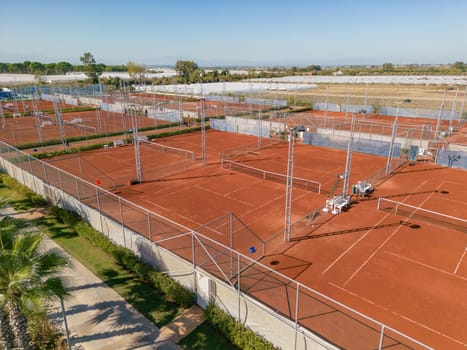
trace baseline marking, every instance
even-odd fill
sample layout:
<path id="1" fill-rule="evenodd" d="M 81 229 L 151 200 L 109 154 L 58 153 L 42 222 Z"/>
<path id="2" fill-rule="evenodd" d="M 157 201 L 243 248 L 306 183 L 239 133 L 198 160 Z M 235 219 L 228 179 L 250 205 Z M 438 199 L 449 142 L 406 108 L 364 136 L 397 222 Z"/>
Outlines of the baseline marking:
<path id="1" fill-rule="evenodd" d="M 436 330 L 427 326 L 399 313 L 395 312 L 392 310 L 376 303 L 369 300 L 357 294 L 352 292 L 349 290 L 339 286 L 331 282 L 327 282 L 337 288 L 351 295 L 371 304 L 386 311 L 404 319 L 416 325 L 426 329 L 432 332 L 442 336 L 448 339 L 464 346 L 466 345 L 466 344 L 462 342 Z"/>
<path id="2" fill-rule="evenodd" d="M 464 251 L 459 260 L 453 273 L 456 274 L 458 270 L 465 255 L 467 251 L 467 246 L 464 250 Z"/>
<path id="3" fill-rule="evenodd" d="M 333 262 L 323 271 L 322 270 L 322 274 L 326 273 L 329 269 L 333 266 L 351 250 L 372 231 L 375 229 L 373 228 L 369 230 L 361 237 L 348 248 Z M 389 216 L 392 214 L 388 213 L 380 220 L 374 225 L 372 226 L 376 226 L 378 225 L 382 222 Z M 426 183 L 428 183 L 426 179 L 424 182 L 419 185 L 415 191 L 416 191 L 420 188 Z M 406 201 L 409 197 L 408 195 L 402 202 Z"/>
<path id="4" fill-rule="evenodd" d="M 385 252 L 396 257 L 425 267 L 450 276 L 456 278 L 462 279 L 467 281 L 467 278 L 461 276 L 455 275 L 455 272 L 453 273 L 446 271 L 428 264 L 406 257 L 403 256 L 393 252 L 387 251 Z M 461 258 L 465 255 L 466 251 L 464 251 L 464 253 Z"/>
<path id="5" fill-rule="evenodd" d="M 344 286 L 348 284 L 359 271 L 368 264 L 368 263 L 384 246 L 400 229 L 403 226 L 398 226 L 393 232 L 387 239 L 383 241 L 383 242 L 364 262 L 349 278 L 344 284 Z M 421 208 L 425 202 L 429 200 L 433 195 L 436 192 L 432 192 L 419 206 Z M 406 221 L 412 217 L 415 212 L 414 212 L 405 220 L 403 221 Z M 440 188 L 443 183 L 443 182 L 435 189 L 437 190 Z M 427 182 L 426 180 L 424 183 Z"/>

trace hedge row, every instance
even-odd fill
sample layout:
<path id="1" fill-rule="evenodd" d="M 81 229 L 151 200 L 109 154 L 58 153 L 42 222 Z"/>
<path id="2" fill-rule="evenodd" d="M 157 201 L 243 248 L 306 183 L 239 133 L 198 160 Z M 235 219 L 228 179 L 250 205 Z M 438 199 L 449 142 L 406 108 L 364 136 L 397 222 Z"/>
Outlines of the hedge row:
<path id="1" fill-rule="evenodd" d="M 267 341 L 259 335 L 253 332 L 251 329 L 247 328 L 233 318 L 228 314 L 216 306 L 211 304 L 205 309 L 205 319 L 211 324 L 225 337 L 234 345 L 244 350 L 275 350 L 273 344 Z"/>
<path id="2" fill-rule="evenodd" d="M 127 132 L 125 131 L 118 131 L 114 132 L 110 132 L 103 134 L 98 134 L 83 136 L 77 136 L 67 137 L 66 140 L 68 143 L 100 138 L 107 137 L 123 135 Z M 26 143 L 24 144 L 18 145 L 15 147 L 21 150 L 26 149 L 36 148 L 40 147 L 45 146 L 57 145 L 62 143 L 62 139 L 52 139 L 41 142 Z M 168 124 L 162 124 L 155 126 L 150 126 L 137 129 L 141 132 L 162 129 L 177 126 L 179 126 L 179 123 L 170 123 Z"/>
<path id="3" fill-rule="evenodd" d="M 98 143 L 90 145 L 70 148 L 63 150 L 50 151 L 46 152 L 39 153 L 32 155 L 36 158 L 41 159 L 63 155 L 70 154 L 92 150 L 102 148 L 106 145 L 112 146 L 113 142 L 109 142 L 105 143 Z M 146 135 L 151 139 L 171 136 L 188 133 L 199 131 L 200 127 L 195 128 L 185 129 L 172 131 L 156 134 Z M 127 143 L 132 143 L 132 138 L 128 138 L 124 140 Z M 208 125 L 205 129 L 209 129 Z"/>
<path id="4" fill-rule="evenodd" d="M 75 148 L 70 148 L 63 150 L 51 151 L 34 154 L 35 159 L 36 158 L 41 159 L 58 156 L 68 154 L 72 154 L 80 152 L 88 151 L 96 149 L 103 148 L 105 144 L 106 145 L 112 145 L 111 141 L 110 143 L 101 143 L 84 146 L 82 146 Z"/>
<path id="5" fill-rule="evenodd" d="M 195 299 L 194 294 L 179 283 L 163 273 L 154 269 L 152 266 L 140 260 L 133 252 L 114 243 L 98 231 L 93 228 L 88 224 L 82 221 L 79 215 L 55 206 L 51 208 L 51 213 L 56 217 L 59 222 L 63 223 L 71 228 L 80 236 L 86 239 L 114 258 L 117 264 L 130 271 L 136 274 L 138 278 L 152 287 L 161 291 L 165 296 L 167 300 L 172 301 L 185 308 L 194 304 Z"/>
<path id="6" fill-rule="evenodd" d="M 196 128 L 183 129 L 172 131 L 162 133 L 146 135 L 150 139 L 156 138 L 160 138 L 177 135 L 188 133 L 196 132 L 201 130 L 201 127 L 194 127 Z M 211 127 L 207 126 L 206 125 L 206 129 L 208 129 Z"/>
<path id="7" fill-rule="evenodd" d="M 23 185 L 17 181 L 13 178 L 4 174 L 0 174 L 0 180 L 3 184 L 5 186 L 11 190 L 15 191 L 25 196 L 28 201 L 34 206 L 43 206 L 47 204 L 47 201 L 43 197 L 36 193 L 32 191 L 27 187 Z"/>
<path id="8" fill-rule="evenodd" d="M 89 111 L 93 111 L 96 109 L 93 107 L 89 107 L 85 106 L 87 107 L 71 107 L 65 108 L 61 110 L 62 113 L 81 112 Z M 20 114 L 23 116 L 32 116 L 34 112 L 35 111 L 27 111 L 29 112 L 24 112 Z M 42 110 L 41 112 L 45 114 L 55 114 L 55 110 Z M 13 116 L 13 112 L 5 112 L 5 117 L 10 118 L 14 117 Z"/>

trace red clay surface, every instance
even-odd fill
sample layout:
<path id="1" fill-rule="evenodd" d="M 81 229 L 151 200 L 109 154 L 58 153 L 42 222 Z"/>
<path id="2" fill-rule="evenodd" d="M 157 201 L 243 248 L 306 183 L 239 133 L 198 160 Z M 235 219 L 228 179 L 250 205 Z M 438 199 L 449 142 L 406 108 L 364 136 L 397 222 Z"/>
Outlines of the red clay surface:
<path id="1" fill-rule="evenodd" d="M 181 105 L 179 105 L 179 101 L 180 97 L 176 96 L 144 93 L 135 93 L 130 95 L 130 99 L 134 99 L 135 102 L 147 105 L 162 105 L 164 108 L 178 110 L 181 108 L 185 111 L 196 112 L 200 112 L 200 101 L 191 101 L 189 102 L 181 100 Z M 272 108 L 273 106 L 242 103 L 237 103 L 205 100 L 205 115 L 208 117 L 214 117 L 228 114 L 232 115 L 243 114 L 252 111 L 258 111 Z"/>
<path id="2" fill-rule="evenodd" d="M 264 264 L 361 312 L 438 349 L 465 349 L 467 342 L 465 327 L 467 323 L 467 238 L 465 226 L 457 229 L 413 215 L 401 216 L 377 209 L 376 197 L 383 197 L 466 219 L 465 171 L 441 167 L 428 163 L 420 163 L 399 169 L 377 188 L 370 198 L 357 200 L 350 210 L 336 216 L 320 212 L 318 221 L 295 227 L 290 244 L 281 240 L 284 220 L 285 185 L 220 168 L 218 154 L 230 148 L 257 142 L 258 138 L 210 130 L 206 135 L 208 164 L 203 167 L 200 161 L 186 161 L 175 155 L 147 149 L 141 152 L 144 183 L 129 187 L 123 186 L 115 190 L 119 195 L 188 227 L 195 228 L 232 211 L 250 230 L 234 237 L 234 247 L 247 255 L 248 247 L 264 244 L 266 254 L 261 260 Z M 365 321 L 340 310 L 301 289 L 299 323 L 312 329 L 341 347 L 352 349 L 370 349 L 378 347 L 379 333 L 365 326 Z M 298 221 L 311 212 L 323 207 L 329 190 L 344 169 L 346 154 L 342 151 L 296 144 L 295 153 L 295 176 L 323 182 L 323 194 L 294 189 L 292 222 Z M 61 167 L 94 183 L 99 179 L 103 187 L 125 184 L 127 180 L 135 177 L 133 148 L 125 147 L 81 153 L 79 160 L 76 156 L 50 160 L 54 166 Z M 294 284 L 279 280 L 265 271 L 259 273 L 252 267 L 245 270 L 246 277 L 242 277 L 242 290 L 267 303 L 274 309 L 294 319 Z M 280 144 L 239 157 L 236 161 L 267 170 L 285 173 L 287 161 L 287 144 Z M 350 183 L 367 178 L 385 166 L 386 158 L 353 153 Z M 155 221 L 150 234 L 145 227 L 147 218 L 135 216 L 124 223 L 155 241 L 180 233 L 176 228 L 160 230 Z M 201 133 L 195 133 L 158 140 L 164 144 L 194 151 L 199 159 L 201 152 Z M 190 242 L 166 241 L 165 246 L 191 260 Z M 402 350 L 408 347 L 398 343 L 396 334 L 384 337 L 384 346 Z M 102 202 L 100 209 L 118 218 L 118 206 L 109 199 L 109 203 Z M 202 229 L 202 233 L 228 245 L 228 237 L 210 229 Z M 163 177 L 163 170 L 177 165 L 191 169 Z M 212 227 L 221 230 L 226 221 L 220 220 Z M 259 258 L 257 251 L 251 258 Z"/>
<path id="3" fill-rule="evenodd" d="M 87 111 L 83 112 L 77 112 L 63 113 L 62 115 L 64 122 L 65 134 L 67 137 L 74 136 L 82 136 L 84 137 L 96 134 L 104 134 L 119 131 L 126 131 L 132 128 L 132 121 L 128 116 L 123 119 L 121 113 L 116 113 L 105 111 L 99 111 L 98 115 L 96 111 Z M 25 116 L 13 118 L 5 118 L 5 127 L 0 129 L 0 139 L 5 142 L 16 145 L 40 141 L 40 133 L 42 136 L 42 140 L 60 139 L 60 131 L 58 126 L 55 121 L 55 115 L 51 114 L 46 117 L 41 117 L 37 118 L 29 116 Z M 160 125 L 170 123 L 167 121 L 143 117 L 137 117 L 138 128 Z M 80 118 L 83 122 L 74 124 L 70 122 L 76 118 Z M 52 121 L 52 125 L 42 124 L 45 121 Z M 44 125 L 38 128 L 37 123 Z"/>
<path id="4" fill-rule="evenodd" d="M 11 100 L 7 101 L 1 101 L 5 113 L 20 113 L 33 112 L 34 110 L 33 106 L 32 101 L 28 100 Z M 38 111 L 53 111 L 54 107 L 53 102 L 49 101 L 41 100 L 35 100 L 34 102 Z M 60 108 L 73 108 L 76 106 L 60 103 Z"/>
<path id="5" fill-rule="evenodd" d="M 338 112 L 328 112 L 325 115 L 324 111 L 306 112 L 292 113 L 288 114 L 286 118 L 281 118 L 273 119 L 273 121 L 284 122 L 291 128 L 301 124 L 307 127 L 313 132 L 319 128 L 323 128 L 341 130 L 350 130 L 351 126 L 352 113 Z M 397 135 L 404 138 L 408 135 L 413 139 L 417 139 L 423 136 L 424 139 L 434 139 L 434 132 L 436 129 L 437 119 L 423 118 L 398 117 L 398 124 Z M 381 135 L 390 136 L 392 132 L 395 116 L 385 116 L 374 114 L 355 114 L 356 119 L 355 132 L 371 134 L 376 136 Z M 441 120 L 439 126 L 439 131 L 445 131 L 449 129 L 450 125 L 449 121 L 445 120 Z M 456 127 L 459 125 L 456 120 L 451 126 Z M 422 126 L 425 126 L 426 130 L 422 135 Z"/>

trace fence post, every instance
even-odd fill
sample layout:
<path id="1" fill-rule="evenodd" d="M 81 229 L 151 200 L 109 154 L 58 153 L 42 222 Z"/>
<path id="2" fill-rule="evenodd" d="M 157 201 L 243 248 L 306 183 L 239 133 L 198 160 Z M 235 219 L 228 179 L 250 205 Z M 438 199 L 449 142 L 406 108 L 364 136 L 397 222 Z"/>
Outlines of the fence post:
<path id="1" fill-rule="evenodd" d="M 192 230 L 191 234 L 192 242 L 192 261 L 193 277 L 193 281 L 194 291 L 197 297 L 197 280 L 196 265 L 196 261 L 195 256 L 196 258 L 195 247 L 195 238 L 194 236 L 195 234 Z"/>
<path id="2" fill-rule="evenodd" d="M 296 307 L 295 314 L 295 331 L 294 348 L 295 350 L 297 349 L 298 323 L 298 318 L 299 300 L 299 290 L 300 284 L 298 283 L 296 283 L 297 287 L 296 292 L 296 302 L 295 309 Z"/>
<path id="3" fill-rule="evenodd" d="M 59 169 L 57 169 L 58 178 L 59 182 L 59 188 L 64 192 L 65 192 L 63 186 L 61 176 L 60 172 L 61 173 Z"/>
<path id="4" fill-rule="evenodd" d="M 233 236 L 233 232 L 232 212 L 230 212 L 229 215 L 229 228 L 230 246 L 230 278 L 234 277 L 233 276 Z"/>
<path id="5" fill-rule="evenodd" d="M 124 223 L 123 212 L 121 201 L 121 199 L 122 198 L 118 197 L 119 208 L 121 220 L 121 224 L 122 228 L 123 239 L 124 247 L 127 248 L 126 244 L 125 231 Z"/>
<path id="6" fill-rule="evenodd" d="M 77 196 L 78 201 L 81 203 L 80 195 L 79 191 L 78 180 L 77 182 L 77 177 L 73 177 L 75 178 L 75 184 Z"/>
<path id="7" fill-rule="evenodd" d="M 102 233 L 105 234 L 104 231 L 103 226 L 102 211 L 101 213 L 100 201 L 99 197 L 98 186 L 95 186 L 96 196 L 96 202 L 99 214 L 101 230 Z"/>
<path id="8" fill-rule="evenodd" d="M 237 254 L 237 282 L 238 286 L 237 290 L 238 298 L 238 322 L 241 322 L 240 312 L 241 314 L 240 308 L 241 302 L 240 304 L 241 292 L 241 285 L 240 281 L 241 277 L 240 260 L 240 254 Z"/>
<path id="9" fill-rule="evenodd" d="M 47 172 L 45 167 L 45 163 L 41 161 L 42 166 L 44 173 L 44 179 L 47 185 L 48 184 L 49 184 Z"/>

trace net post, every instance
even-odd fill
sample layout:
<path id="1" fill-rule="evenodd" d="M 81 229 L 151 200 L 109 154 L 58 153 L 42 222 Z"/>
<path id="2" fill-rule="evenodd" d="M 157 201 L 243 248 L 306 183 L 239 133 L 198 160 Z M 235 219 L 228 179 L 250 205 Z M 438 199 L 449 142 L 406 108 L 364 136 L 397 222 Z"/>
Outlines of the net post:
<path id="1" fill-rule="evenodd" d="M 385 327 L 383 323 L 381 326 L 380 340 L 379 338 L 379 341 L 378 350 L 382 350 L 383 341 L 384 337 L 384 333 Z"/>
<path id="2" fill-rule="evenodd" d="M 377 206 L 377 210 L 380 210 L 381 206 L 381 197 L 378 198 Z"/>

